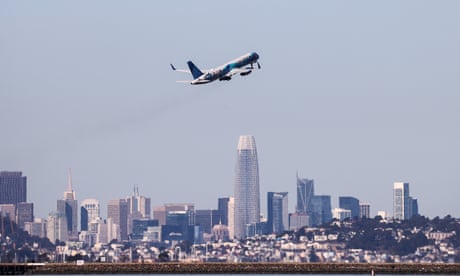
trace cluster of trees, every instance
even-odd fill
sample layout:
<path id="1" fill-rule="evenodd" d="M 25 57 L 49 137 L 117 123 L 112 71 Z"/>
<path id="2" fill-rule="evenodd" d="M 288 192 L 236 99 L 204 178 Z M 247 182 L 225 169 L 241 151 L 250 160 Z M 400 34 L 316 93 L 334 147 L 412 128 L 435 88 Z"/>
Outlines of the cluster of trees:
<path id="1" fill-rule="evenodd" d="M 418 247 L 434 244 L 434 241 L 427 239 L 425 233 L 429 231 L 434 232 L 453 232 L 458 233 L 447 240 L 456 248 L 460 248 L 460 221 L 454 218 L 449 215 L 443 218 L 436 217 L 431 220 L 423 216 L 414 216 L 412 219 L 403 221 L 392 221 L 388 222 L 379 217 L 347 220 L 342 223 L 333 223 L 320 226 L 327 233 L 339 233 L 339 241 L 345 242 L 348 248 L 356 248 L 374 251 L 387 252 L 394 255 L 398 255 L 402 256 L 414 253 Z M 299 231 L 296 236 L 305 235 L 310 239 L 313 238 L 314 233 L 306 233 L 303 228 L 300 233 Z"/>

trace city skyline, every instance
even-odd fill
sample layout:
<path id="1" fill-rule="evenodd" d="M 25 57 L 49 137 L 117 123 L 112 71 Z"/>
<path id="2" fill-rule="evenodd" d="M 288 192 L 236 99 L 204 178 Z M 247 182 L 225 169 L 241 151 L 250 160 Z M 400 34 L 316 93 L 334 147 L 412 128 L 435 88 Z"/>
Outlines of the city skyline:
<path id="1" fill-rule="evenodd" d="M 373 210 L 374 215 L 370 215 L 369 211 L 373 203 L 362 202 L 357 198 L 348 195 L 314 195 L 314 179 L 300 179 L 297 171 L 296 175 L 297 179 L 296 185 L 297 193 L 291 196 L 297 199 L 297 207 L 291 210 L 287 204 L 288 192 L 267 192 L 268 197 L 279 196 L 285 197 L 285 202 L 282 209 L 292 214 L 302 214 L 312 217 L 316 216 L 311 213 L 320 210 L 325 203 L 330 210 L 335 208 L 351 210 L 352 217 L 364 215 L 374 217 L 385 213 L 397 219 L 408 219 L 414 215 L 427 215 L 419 213 L 418 199 L 409 195 L 409 182 L 394 182 L 392 188 L 393 192 L 392 213 L 382 210 Z M 203 207 L 196 208 L 193 199 L 191 203 L 165 202 L 158 205 L 150 205 L 151 197 L 140 194 L 137 185 L 132 195 L 110 200 L 106 205 L 108 208 L 121 202 L 126 205 L 127 213 L 134 215 L 131 219 L 154 218 L 162 222 L 166 218 L 162 218 L 168 211 L 199 210 L 222 210 L 227 213 L 221 219 L 228 217 L 229 200 L 234 198 L 234 194 L 227 197 L 215 198 L 215 206 L 207 208 Z M 109 212 L 102 216 L 99 200 L 95 198 L 84 198 L 79 205 L 72 184 L 72 177 L 69 169 L 67 189 L 64 193 L 64 199 L 57 199 L 57 208 L 49 211 L 49 215 L 54 213 L 68 217 L 69 235 L 72 231 L 74 235 L 78 226 L 84 224 L 78 218 L 85 216 L 84 223 L 88 223 L 95 218 L 110 217 Z M 257 164 L 257 151 L 255 147 L 255 141 L 253 136 L 241 136 L 238 145 L 237 164 L 235 168 L 235 192 L 239 182 L 252 182 L 244 179 L 249 175 L 249 180 L 258 178 L 257 174 L 253 172 L 240 175 L 238 171 L 242 169 L 250 171 L 247 169 Z M 27 179 L 23 172 L 0 171 L 0 175 L 18 178 Z M 259 207 L 260 218 L 267 219 L 270 213 L 270 204 L 268 199 L 268 205 L 266 209 Z M 33 203 L 29 200 L 15 204 L 19 206 L 25 204 L 23 208 L 33 208 Z M 252 195 L 255 199 L 251 204 L 260 200 L 260 192 Z M 8 209 L 10 204 L 0 203 L 1 207 Z M 336 204 L 331 200 L 333 196 L 337 197 Z M 44 216 L 35 215 L 36 218 L 44 218 Z M 78 209 L 82 211 L 78 216 Z M 241 164 L 240 159 L 245 161 Z M 26 206 L 32 203 L 31 207 Z M 10 193 L 15 194 L 14 190 Z M 81 223 L 76 225 L 77 221 Z"/>
<path id="2" fill-rule="evenodd" d="M 295 209 L 296 171 L 302 178 L 315 179 L 315 194 L 332 196 L 332 204 L 337 205 L 337 195 L 352 196 L 371 204 L 371 216 L 380 209 L 392 213 L 392 183 L 400 181 L 411 183 L 411 191 L 420 203 L 420 213 L 430 217 L 447 215 L 460 216 L 460 210 L 455 209 L 460 191 L 460 128 L 459 90 L 460 60 L 460 4 L 457 0 L 440 3 L 423 1 L 391 2 L 293 1 L 289 2 L 239 1 L 226 5 L 205 0 L 200 4 L 167 2 L 140 1 L 135 4 L 123 1 L 74 2 L 46 0 L 47 6 L 40 2 L 0 1 L 0 123 L 2 134 L 0 142 L 0 170 L 23 171 L 28 178 L 27 200 L 35 203 L 34 212 L 42 218 L 55 208 L 65 186 L 68 167 L 73 169 L 73 184 L 78 200 L 97 197 L 105 214 L 108 200 L 127 196 L 136 184 L 155 206 L 165 202 L 193 202 L 202 209 L 215 208 L 215 199 L 233 194 L 235 156 L 234 147 L 239 135 L 250 133 L 257 138 L 260 183 L 261 205 L 265 210 L 267 191 L 289 192 L 289 211 Z M 192 60 L 205 69 L 248 52 L 258 52 L 261 68 L 256 74 L 210 85 L 194 86 L 175 83 L 179 76 L 170 69 L 171 63 L 180 68 L 186 67 L 185 60 Z M 191 30 L 191 26 L 206 26 L 206 35 L 198 36 Z M 224 19 L 234 14 L 233 25 Z"/>

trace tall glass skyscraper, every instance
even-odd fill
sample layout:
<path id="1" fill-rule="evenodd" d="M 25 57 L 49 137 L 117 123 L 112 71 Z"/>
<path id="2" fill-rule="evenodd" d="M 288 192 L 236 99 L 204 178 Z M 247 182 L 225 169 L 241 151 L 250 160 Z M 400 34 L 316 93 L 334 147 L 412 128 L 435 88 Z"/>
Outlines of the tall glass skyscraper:
<path id="1" fill-rule="evenodd" d="M 332 219 L 331 204 L 331 197 L 328 195 L 316 195 L 312 197 L 312 206 L 313 212 L 312 210 L 311 225 L 313 226 L 317 226 L 321 225 L 325 223 L 329 223 Z"/>
<path id="2" fill-rule="evenodd" d="M 66 220 L 67 225 L 67 229 L 69 237 L 73 239 L 78 238 L 78 201 L 76 200 L 76 196 L 74 191 L 72 187 L 72 179 L 71 172 L 69 169 L 68 180 L 68 189 L 64 193 L 63 199 L 57 201 L 57 213 L 64 216 Z"/>
<path id="3" fill-rule="evenodd" d="M 281 233 L 289 229 L 288 203 L 288 192 L 268 192 L 267 197 L 268 229 L 268 233 Z"/>
<path id="4" fill-rule="evenodd" d="M 414 215 L 418 215 L 418 204 L 417 199 L 410 197 L 409 192 L 409 183 L 405 182 L 395 182 L 393 185 L 393 215 L 395 219 L 404 220 L 411 219 Z"/>
<path id="5" fill-rule="evenodd" d="M 359 200 L 356 198 L 349 196 L 340 196 L 339 199 L 339 208 L 340 208 L 352 211 L 351 212 L 351 218 L 360 217 L 360 207 Z"/>
<path id="6" fill-rule="evenodd" d="M 310 179 L 300 179 L 297 174 L 297 199 L 296 212 L 298 213 L 305 214 L 311 216 L 312 208 L 312 199 L 314 195 L 314 180 Z"/>
<path id="7" fill-rule="evenodd" d="M 0 171 L 0 204 L 14 204 L 16 205 L 21 202 L 26 202 L 26 195 L 27 194 L 26 185 L 27 181 L 26 176 L 22 176 L 22 172 L 18 172 Z"/>
<path id="8" fill-rule="evenodd" d="M 235 186 L 234 195 L 235 199 L 234 220 L 234 233 L 235 237 L 240 239 L 247 236 L 245 229 L 247 229 L 249 225 L 253 225 L 260 222 L 260 203 L 259 180 L 259 173 L 258 166 L 257 151 L 254 137 L 249 135 L 245 136 L 240 136 L 237 148 L 237 159 L 235 169 Z"/>
<path id="9" fill-rule="evenodd" d="M 128 213 L 129 209 L 127 200 L 123 199 L 117 199 L 113 200 L 110 200 L 107 206 L 107 217 L 112 219 L 113 223 L 118 225 L 120 230 L 120 237 L 122 241 L 124 241 L 128 240 Z"/>
<path id="10" fill-rule="evenodd" d="M 82 201 L 80 210 L 81 216 L 81 230 L 84 231 L 88 231 L 89 229 L 89 224 L 94 220 L 95 220 L 100 217 L 100 205 L 98 200 L 96 199 L 86 199 Z"/>

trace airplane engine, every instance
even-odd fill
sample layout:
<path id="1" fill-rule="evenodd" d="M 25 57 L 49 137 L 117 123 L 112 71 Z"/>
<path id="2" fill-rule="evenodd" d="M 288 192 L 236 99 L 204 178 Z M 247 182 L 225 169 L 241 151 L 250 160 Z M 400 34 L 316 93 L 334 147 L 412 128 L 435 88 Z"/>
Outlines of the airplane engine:
<path id="1" fill-rule="evenodd" d="M 244 71 L 240 73 L 241 76 L 245 76 L 250 74 L 252 71 L 253 70 L 246 70 L 248 71 Z"/>
<path id="2" fill-rule="evenodd" d="M 219 79 L 221 81 L 227 81 L 231 80 L 231 77 L 227 76 L 225 76 Z"/>

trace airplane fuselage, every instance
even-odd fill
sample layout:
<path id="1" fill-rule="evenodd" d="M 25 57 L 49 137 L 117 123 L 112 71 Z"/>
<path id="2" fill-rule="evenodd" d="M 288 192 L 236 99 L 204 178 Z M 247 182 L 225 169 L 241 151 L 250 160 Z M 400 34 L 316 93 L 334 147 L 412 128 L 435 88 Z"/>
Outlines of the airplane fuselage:
<path id="1" fill-rule="evenodd" d="M 217 80 L 230 80 L 232 76 L 228 74 L 233 70 L 238 69 L 242 70 L 240 73 L 242 76 L 247 75 L 254 69 L 253 64 L 258 62 L 259 56 L 256 52 L 252 52 L 244 55 L 240 57 L 218 67 L 205 72 L 197 78 L 191 81 L 191 85 L 203 84 L 211 82 Z M 249 67 L 244 68 L 248 65 Z"/>

